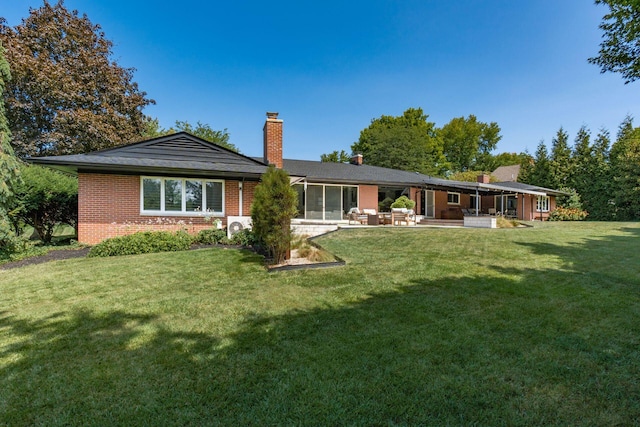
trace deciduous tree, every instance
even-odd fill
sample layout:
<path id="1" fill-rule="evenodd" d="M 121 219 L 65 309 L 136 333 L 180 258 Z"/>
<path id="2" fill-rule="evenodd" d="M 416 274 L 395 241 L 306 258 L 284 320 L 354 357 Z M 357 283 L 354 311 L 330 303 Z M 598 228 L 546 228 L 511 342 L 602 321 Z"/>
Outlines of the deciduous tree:
<path id="1" fill-rule="evenodd" d="M 168 129 L 161 128 L 158 119 L 147 118 L 144 134 L 144 138 L 153 138 L 171 134 L 182 131 L 186 132 L 205 140 L 219 145 L 236 152 L 239 152 L 238 148 L 233 144 L 229 142 L 229 134 L 226 128 L 221 131 L 215 130 L 208 124 L 198 121 L 195 126 L 191 125 L 188 121 L 176 121 L 175 126 Z"/>
<path id="2" fill-rule="evenodd" d="M 508 166 L 521 164 L 525 161 L 531 160 L 530 154 L 522 152 L 523 153 L 512 153 L 506 152 L 504 153 L 500 153 L 492 156 L 486 169 L 492 171 L 501 166 Z"/>
<path id="3" fill-rule="evenodd" d="M 401 116 L 383 116 L 372 120 L 371 124 L 361 132 L 359 140 L 352 145 L 352 153 L 363 153 L 363 159 L 366 164 L 434 175 L 441 175 L 449 169 L 443 153 L 442 141 L 437 138 L 435 127 L 435 123 L 427 121 L 428 117 L 420 108 L 410 108 Z"/>
<path id="4" fill-rule="evenodd" d="M 599 28 L 603 31 L 603 41 L 601 42 L 598 56 L 589 58 L 589 62 L 599 66 L 602 72 L 612 72 L 621 73 L 627 84 L 640 78 L 640 0 L 596 0 L 595 3 L 604 5 L 608 7 L 608 12 L 604 16 Z"/>
<path id="5" fill-rule="evenodd" d="M 326 154 L 321 154 L 321 162 L 343 163 L 347 163 L 351 161 L 351 156 L 344 150 L 339 151 L 335 150 L 333 152 Z"/>
<path id="6" fill-rule="evenodd" d="M 79 16 L 78 12 L 66 10 L 62 0 L 53 5 L 46 0 L 41 8 L 30 10 L 30 15 L 14 28 L 7 26 L 4 20 L 0 20 L 0 39 L 5 45 L 13 79 L 7 86 L 7 114 L 12 134 L 12 145 L 19 156 L 81 153 L 118 145 L 140 139 L 144 134 L 147 124 L 142 109 L 152 102 L 133 80 L 134 68 L 122 68 L 112 58 L 112 42 L 106 38 L 99 25 L 93 24 L 86 15 Z"/>
<path id="7" fill-rule="evenodd" d="M 220 131 L 212 129 L 210 125 L 205 123 L 197 122 L 195 127 L 186 121 L 176 121 L 175 127 L 177 131 L 184 131 L 210 142 L 211 142 L 229 149 L 236 152 L 239 152 L 238 148 L 233 144 L 229 142 L 229 134 L 226 128 L 224 130 Z"/>
<path id="8" fill-rule="evenodd" d="M 453 119 L 442 127 L 438 133 L 443 143 L 443 148 L 444 154 L 451 166 L 453 172 L 464 171 L 471 169 L 484 170 L 491 167 L 491 153 L 496 147 L 501 138 L 500 129 L 496 122 L 486 123 L 478 121 L 475 115 L 469 115 L 468 118 L 458 117 Z"/>

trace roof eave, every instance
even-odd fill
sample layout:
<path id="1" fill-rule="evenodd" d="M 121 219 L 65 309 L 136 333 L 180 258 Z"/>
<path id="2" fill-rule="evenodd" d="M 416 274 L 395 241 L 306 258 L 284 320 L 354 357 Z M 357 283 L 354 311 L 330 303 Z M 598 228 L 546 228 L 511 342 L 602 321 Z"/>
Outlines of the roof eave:
<path id="1" fill-rule="evenodd" d="M 126 165 L 99 164 L 88 162 L 76 162 L 72 163 L 57 161 L 52 158 L 29 158 L 29 162 L 52 168 L 67 173 L 76 175 L 79 173 L 101 173 L 131 175 L 165 175 L 204 177 L 227 178 L 259 180 L 263 173 L 254 172 L 221 171 L 212 169 L 195 169 L 171 167 L 138 166 Z"/>

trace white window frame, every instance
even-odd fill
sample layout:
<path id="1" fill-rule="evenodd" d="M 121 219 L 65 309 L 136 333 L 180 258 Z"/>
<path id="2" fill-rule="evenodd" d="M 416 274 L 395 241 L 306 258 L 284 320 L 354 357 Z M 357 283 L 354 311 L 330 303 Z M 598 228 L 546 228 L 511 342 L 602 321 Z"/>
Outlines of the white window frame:
<path id="1" fill-rule="evenodd" d="M 538 196 L 537 199 L 536 211 L 539 212 L 549 212 L 550 208 L 550 197 L 548 196 Z"/>
<path id="2" fill-rule="evenodd" d="M 450 205 L 460 205 L 460 197 L 461 193 L 453 192 L 447 192 L 447 204 Z M 449 196 L 452 195 L 453 195 L 457 196 L 457 202 L 453 202 L 449 201 Z"/>
<path id="3" fill-rule="evenodd" d="M 167 216 L 187 216 L 191 217 L 198 216 L 225 217 L 225 180 L 194 178 L 186 178 L 162 176 L 140 176 L 140 215 Z M 211 182 L 222 184 L 221 194 L 222 202 L 222 211 L 207 211 L 203 210 L 197 211 L 186 211 L 186 181 L 197 181 L 201 182 L 203 187 L 202 196 L 202 210 L 207 203 L 206 196 L 206 184 Z M 144 210 L 144 179 L 160 180 L 160 210 Z M 181 202 L 182 206 L 180 211 L 169 211 L 165 210 L 165 180 L 181 181 Z"/>

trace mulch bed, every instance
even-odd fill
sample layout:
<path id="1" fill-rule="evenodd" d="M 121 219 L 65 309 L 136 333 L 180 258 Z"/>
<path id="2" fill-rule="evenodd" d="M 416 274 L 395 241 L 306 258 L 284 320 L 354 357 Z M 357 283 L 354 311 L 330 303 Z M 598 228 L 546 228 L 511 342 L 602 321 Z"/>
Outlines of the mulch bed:
<path id="1" fill-rule="evenodd" d="M 89 247 L 83 247 L 85 248 L 73 249 L 58 249 L 52 250 L 43 255 L 26 258 L 22 260 L 0 264 L 0 270 L 7 270 L 26 266 L 39 264 L 51 261 L 61 260 L 86 257 L 91 248 Z M 191 250 L 209 248 L 214 247 L 218 247 L 239 249 L 244 247 L 240 245 L 219 245 L 195 244 L 190 247 Z"/>
<path id="2" fill-rule="evenodd" d="M 26 258 L 22 260 L 5 263 L 0 265 L 0 270 L 6 270 L 31 265 L 39 264 L 51 261 L 85 257 L 91 248 L 87 247 L 86 248 L 74 249 L 60 249 L 52 250 L 43 255 Z"/>
<path id="3" fill-rule="evenodd" d="M 0 270 L 6 270 L 53 261 L 86 257 L 90 250 L 90 247 L 75 249 L 58 249 L 52 250 L 43 255 L 26 258 L 22 260 L 0 264 Z M 343 260 L 338 259 L 334 262 L 318 263 L 310 262 L 303 259 L 295 259 L 299 262 L 290 262 L 284 265 L 268 267 L 269 271 L 295 270 L 309 268 L 323 268 L 346 265 Z M 240 245 L 225 246 L 221 245 L 216 245 L 196 244 L 191 246 L 190 250 L 218 247 L 238 249 L 247 248 Z"/>

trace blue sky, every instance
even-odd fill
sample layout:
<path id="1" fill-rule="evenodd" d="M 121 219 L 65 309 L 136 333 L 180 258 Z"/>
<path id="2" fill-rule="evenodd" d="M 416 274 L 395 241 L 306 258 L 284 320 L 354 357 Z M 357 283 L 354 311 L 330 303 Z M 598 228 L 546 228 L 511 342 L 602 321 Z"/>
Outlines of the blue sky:
<path id="1" fill-rule="evenodd" d="M 586 59 L 597 54 L 601 33 L 597 27 L 606 9 L 588 0 L 484 0 L 434 1 L 426 0 L 380 1 L 227 1 L 65 0 L 66 7 L 87 14 L 91 21 L 102 26 L 107 38 L 114 42 L 114 58 L 121 66 L 137 68 L 133 79 L 158 103 L 145 109 L 145 113 L 160 120 L 162 127 L 170 127 L 176 120 L 201 121 L 216 129 L 227 128 L 231 141 L 246 155 L 262 155 L 262 129 L 266 111 L 277 111 L 284 122 L 284 157 L 317 160 L 322 153 L 349 148 L 358 139 L 360 131 L 381 115 L 401 115 L 408 107 L 421 107 L 439 127 L 453 118 L 473 114 L 481 121 L 498 123 L 503 137 L 496 152 L 534 152 L 541 139 L 548 145 L 561 125 L 573 139 L 580 126 L 587 125 L 594 135 L 603 126 L 614 135 L 625 115 L 638 115 L 638 82 L 625 85 L 620 75 L 602 73 Z M 28 15 L 29 7 L 40 7 L 41 0 L 12 0 L 4 3 L 0 12 L 12 26 Z"/>

